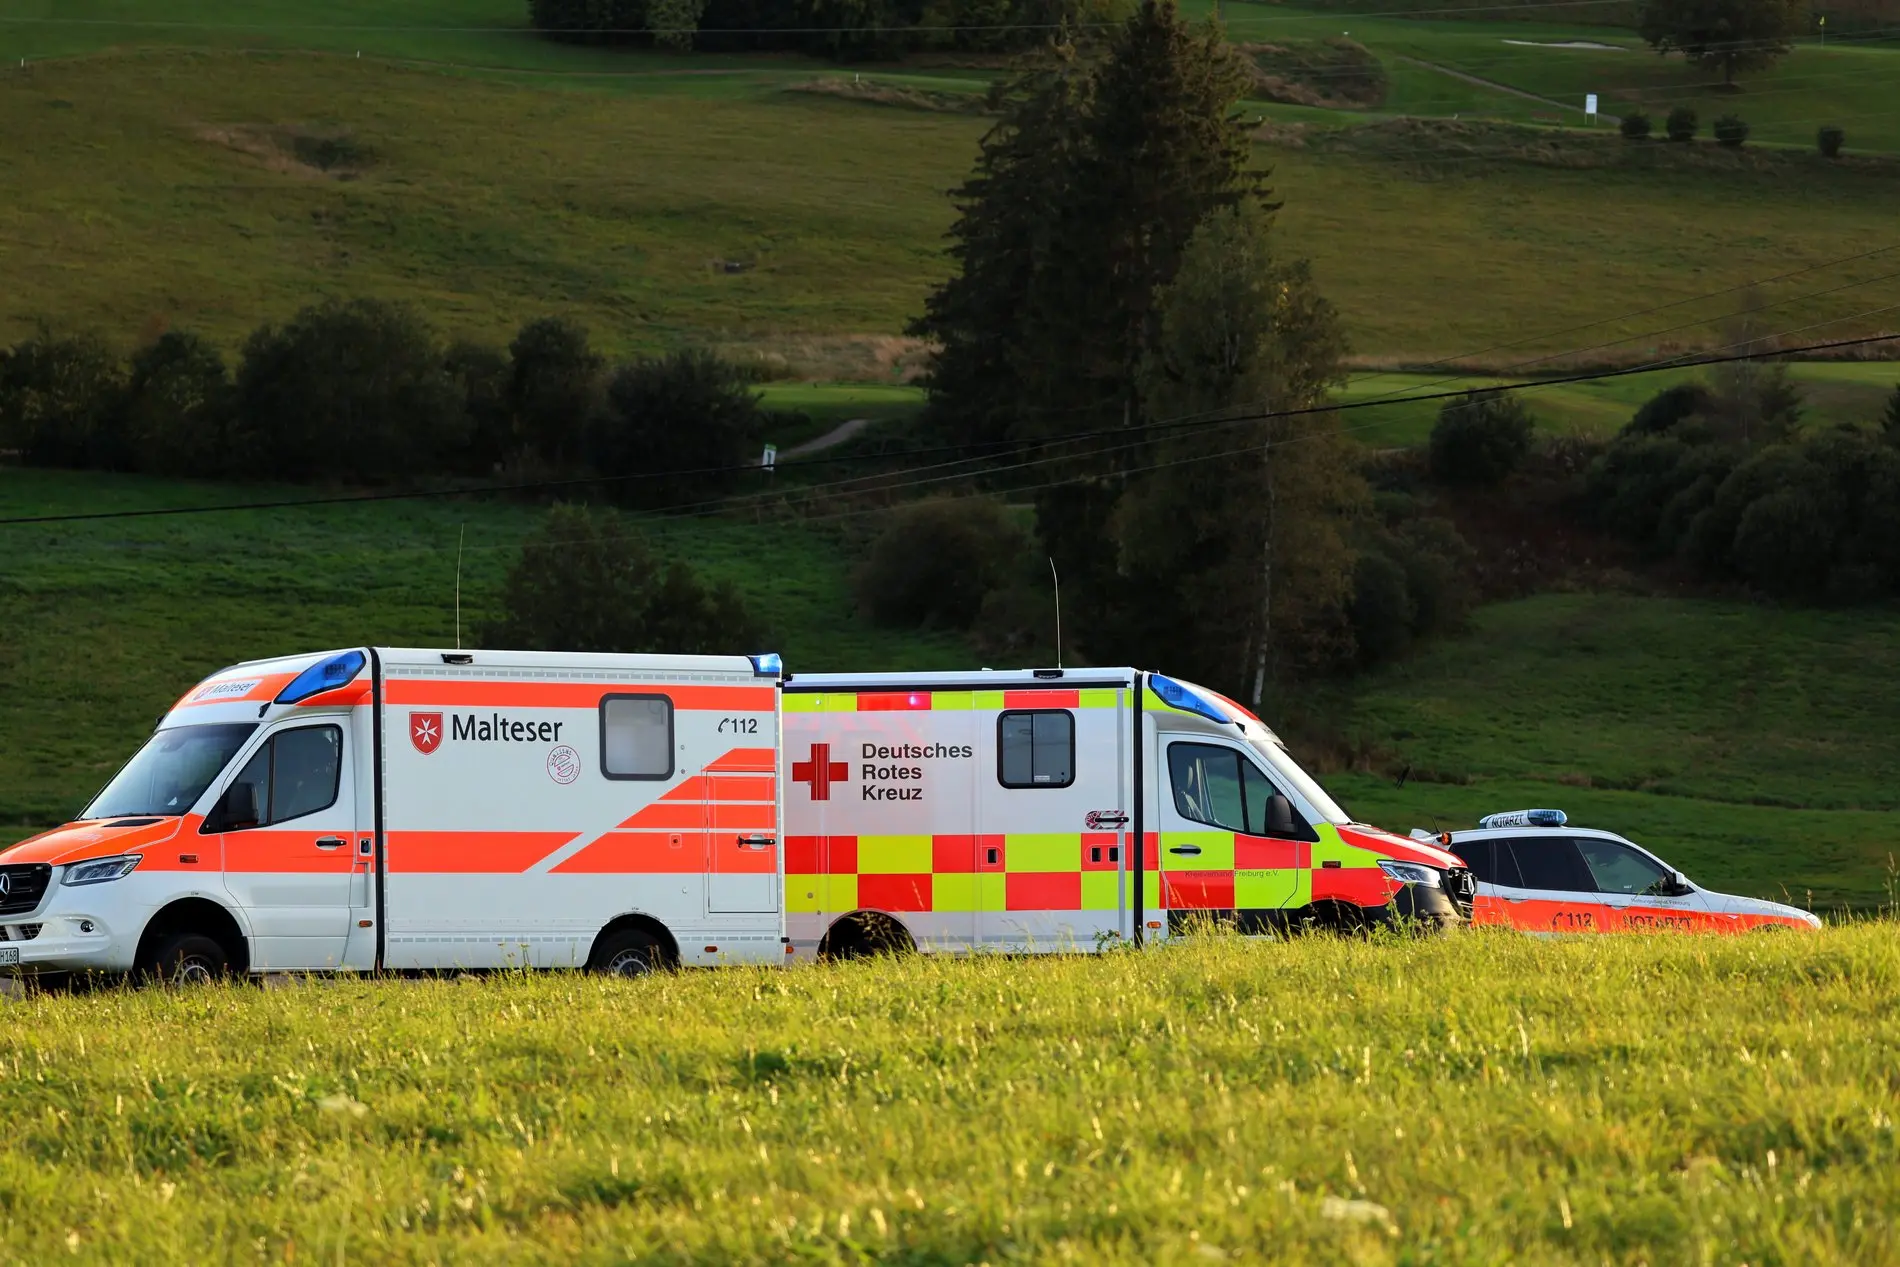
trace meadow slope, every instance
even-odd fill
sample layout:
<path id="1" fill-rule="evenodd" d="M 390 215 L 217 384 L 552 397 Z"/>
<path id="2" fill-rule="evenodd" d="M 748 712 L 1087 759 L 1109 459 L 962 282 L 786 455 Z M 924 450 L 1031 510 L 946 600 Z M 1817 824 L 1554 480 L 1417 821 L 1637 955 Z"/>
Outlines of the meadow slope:
<path id="1" fill-rule="evenodd" d="M 1900 1200 L 1894 1075 L 1900 945 L 1885 924 L 1776 938 L 1537 940 L 1481 933 L 1417 943 L 1209 938 L 1144 954 L 713 970 L 625 983 L 570 975 L 54 995 L 6 1005 L 0 1036 L 0 1244 L 9 1260 L 76 1262 L 695 1263 L 846 1262 L 1857 1263 L 1900 1262 L 1892 1210 Z"/>

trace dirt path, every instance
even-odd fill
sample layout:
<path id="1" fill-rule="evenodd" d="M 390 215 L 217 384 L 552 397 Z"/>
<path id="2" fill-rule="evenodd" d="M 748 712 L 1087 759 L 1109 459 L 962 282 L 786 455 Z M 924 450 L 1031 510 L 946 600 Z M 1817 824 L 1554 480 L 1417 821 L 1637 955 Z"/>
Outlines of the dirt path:
<path id="1" fill-rule="evenodd" d="M 791 459 L 826 450 L 846 442 L 858 434 L 875 420 L 870 418 L 859 418 L 846 421 L 831 431 L 780 453 L 780 459 Z"/>
<path id="2" fill-rule="evenodd" d="M 1539 95 L 1498 82 L 1473 75 L 1439 64 L 1401 55 L 1398 59 L 1413 65 L 1447 75 L 1474 85 L 1579 114 L 1585 113 L 1582 107 Z"/>

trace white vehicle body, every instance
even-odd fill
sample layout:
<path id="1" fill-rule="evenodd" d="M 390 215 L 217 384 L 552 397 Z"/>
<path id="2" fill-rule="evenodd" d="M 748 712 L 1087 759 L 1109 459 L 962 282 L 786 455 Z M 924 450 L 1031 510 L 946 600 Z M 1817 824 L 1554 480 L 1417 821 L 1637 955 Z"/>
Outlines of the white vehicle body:
<path id="1" fill-rule="evenodd" d="M 1741 932 L 1764 928 L 1818 928 L 1821 922 L 1813 914 L 1785 904 L 1716 892 L 1694 884 L 1654 853 L 1613 832 L 1568 826 L 1502 826 L 1450 833 L 1448 848 L 1469 864 L 1478 886 L 1471 923 L 1546 933 L 1583 933 L 1644 931 Z"/>
<path id="2" fill-rule="evenodd" d="M 143 962 L 170 928 L 206 930 L 239 948 L 231 966 L 255 971 L 585 966 L 613 931 L 644 930 L 657 951 L 681 963 L 783 960 L 777 824 L 778 672 L 743 657 L 634 656 L 367 649 L 237 665 L 199 684 L 164 717 L 154 737 L 83 819 L 0 852 L 3 958 L 24 971 L 126 971 Z M 163 759 L 218 738 L 217 760 L 179 794 L 179 762 Z M 342 661 L 350 676 L 294 702 L 277 702 L 303 676 Z M 225 822 L 232 789 L 242 782 L 261 789 L 256 824 Z"/>

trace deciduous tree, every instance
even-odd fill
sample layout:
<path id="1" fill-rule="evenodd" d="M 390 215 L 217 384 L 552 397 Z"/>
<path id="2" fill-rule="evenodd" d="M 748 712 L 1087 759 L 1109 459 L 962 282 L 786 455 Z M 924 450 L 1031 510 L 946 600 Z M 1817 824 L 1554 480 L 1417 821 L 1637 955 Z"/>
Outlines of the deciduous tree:
<path id="1" fill-rule="evenodd" d="M 1695 65 L 1723 71 L 1725 84 L 1733 84 L 1736 74 L 1764 68 L 1793 49 L 1792 39 L 1804 29 L 1809 10 L 1806 0 L 1647 0 L 1640 21 L 1641 36 L 1661 54 L 1679 53 Z"/>

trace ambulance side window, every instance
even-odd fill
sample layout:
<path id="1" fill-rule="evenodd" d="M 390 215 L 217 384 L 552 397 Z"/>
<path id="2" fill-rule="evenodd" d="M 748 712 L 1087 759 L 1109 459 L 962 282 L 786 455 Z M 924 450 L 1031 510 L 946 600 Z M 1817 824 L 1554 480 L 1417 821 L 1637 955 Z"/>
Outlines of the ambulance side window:
<path id="1" fill-rule="evenodd" d="M 1168 756 L 1173 793 L 1177 811 L 1184 819 L 1235 832 L 1247 833 L 1247 826 L 1241 779 L 1242 758 L 1235 750 L 1219 746 L 1187 743 L 1169 744 Z"/>
<path id="2" fill-rule="evenodd" d="M 1004 788 L 1061 788 L 1073 785 L 1075 760 L 1074 718 L 1070 712 L 1061 710 L 1023 710 L 1000 713 L 998 724 L 999 746 L 998 780 Z"/>
<path id="3" fill-rule="evenodd" d="M 284 822 L 329 808 L 336 802 L 340 783 L 342 736 L 337 726 L 309 726 L 278 732 L 262 745 L 234 780 L 232 786 L 247 785 L 253 788 L 259 815 L 258 828 Z M 202 830 L 224 830 L 215 813 Z"/>
<path id="4" fill-rule="evenodd" d="M 664 780 L 673 774 L 674 734 L 673 703 L 667 696 L 654 694 L 614 694 L 603 697 L 600 707 L 602 774 L 613 780 Z"/>

